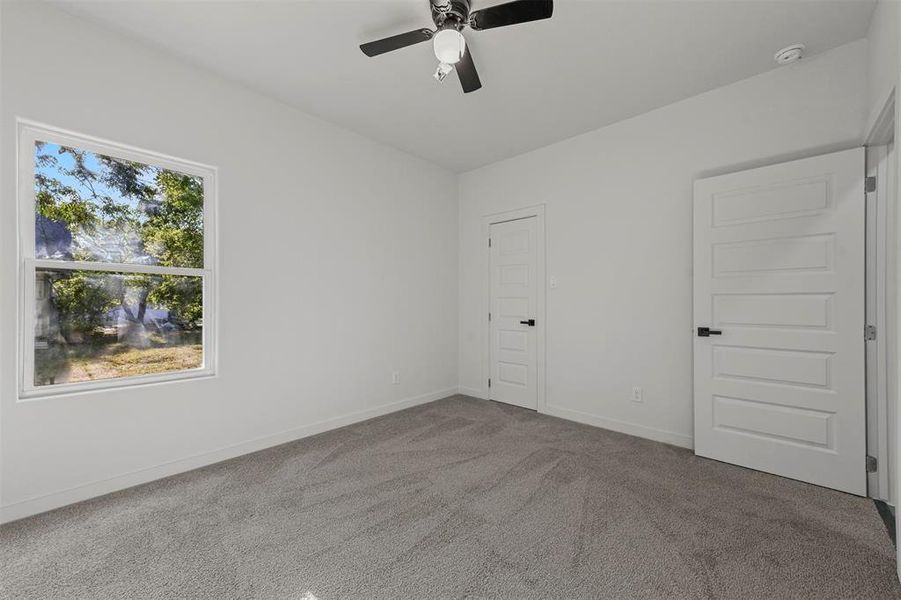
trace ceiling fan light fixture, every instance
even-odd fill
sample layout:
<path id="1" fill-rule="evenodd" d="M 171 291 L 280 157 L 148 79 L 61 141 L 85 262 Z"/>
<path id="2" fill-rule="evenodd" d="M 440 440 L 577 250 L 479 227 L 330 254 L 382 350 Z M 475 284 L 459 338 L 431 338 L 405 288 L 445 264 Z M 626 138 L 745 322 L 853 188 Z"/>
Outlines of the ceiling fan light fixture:
<path id="1" fill-rule="evenodd" d="M 433 76 L 440 82 L 452 71 L 456 71 L 463 92 L 467 94 L 480 89 L 482 85 L 472 55 L 461 32 L 466 28 L 475 31 L 485 30 L 552 18 L 554 0 L 511 0 L 475 11 L 471 10 L 471 0 L 430 0 L 430 11 L 435 30 L 423 28 L 394 35 L 360 45 L 361 50 L 367 57 L 374 57 L 432 40 L 434 53 L 440 65 Z"/>
<path id="2" fill-rule="evenodd" d="M 439 30 L 433 37 L 433 42 L 434 52 L 439 62 L 452 65 L 458 63 L 461 59 L 465 51 L 465 38 L 460 32 L 452 28 Z"/>

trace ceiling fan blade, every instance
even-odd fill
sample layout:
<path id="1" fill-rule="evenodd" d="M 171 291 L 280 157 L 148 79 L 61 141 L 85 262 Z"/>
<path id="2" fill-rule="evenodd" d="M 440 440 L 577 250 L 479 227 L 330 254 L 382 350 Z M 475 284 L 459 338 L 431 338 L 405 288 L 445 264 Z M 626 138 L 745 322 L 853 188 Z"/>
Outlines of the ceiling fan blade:
<path id="1" fill-rule="evenodd" d="M 469 93 L 480 89 L 482 85 L 473 61 L 471 55 L 468 44 L 461 59 L 455 66 L 464 93 Z"/>
<path id="2" fill-rule="evenodd" d="M 482 30 L 549 18 L 553 15 L 553 0 L 518 0 L 498 5 L 475 11 L 470 14 L 469 26 L 475 30 Z"/>
<path id="3" fill-rule="evenodd" d="M 433 32 L 428 29 L 420 29 L 378 40 L 360 45 L 360 48 L 366 56 L 372 57 L 419 43 L 427 41 L 432 38 Z"/>

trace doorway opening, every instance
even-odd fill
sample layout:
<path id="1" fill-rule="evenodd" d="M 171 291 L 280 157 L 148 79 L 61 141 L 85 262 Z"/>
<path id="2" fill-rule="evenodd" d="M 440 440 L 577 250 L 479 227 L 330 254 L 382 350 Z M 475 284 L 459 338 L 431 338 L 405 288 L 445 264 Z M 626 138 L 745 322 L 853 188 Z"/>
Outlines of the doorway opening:
<path id="1" fill-rule="evenodd" d="M 901 463 L 898 454 L 897 433 L 899 429 L 898 395 L 901 390 L 898 346 L 901 293 L 898 287 L 901 283 L 898 236 L 901 213 L 898 208 L 899 176 L 896 129 L 896 94 L 893 90 L 871 130 L 866 143 L 867 185 L 866 205 L 867 209 L 867 316 L 868 334 L 866 359 L 867 363 L 867 452 L 872 470 L 868 475 L 868 495 L 873 498 L 892 538 L 896 543 L 899 470 Z"/>

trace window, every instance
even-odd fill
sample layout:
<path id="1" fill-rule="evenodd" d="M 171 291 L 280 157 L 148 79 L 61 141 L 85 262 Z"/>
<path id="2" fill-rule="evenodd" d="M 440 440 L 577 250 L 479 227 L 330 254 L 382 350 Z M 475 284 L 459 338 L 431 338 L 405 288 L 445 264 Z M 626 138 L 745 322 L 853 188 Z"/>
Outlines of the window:
<path id="1" fill-rule="evenodd" d="M 27 123 L 19 123 L 22 284 L 22 397 L 26 397 L 210 375 L 214 373 L 213 316 L 213 197 L 215 169 Z"/>

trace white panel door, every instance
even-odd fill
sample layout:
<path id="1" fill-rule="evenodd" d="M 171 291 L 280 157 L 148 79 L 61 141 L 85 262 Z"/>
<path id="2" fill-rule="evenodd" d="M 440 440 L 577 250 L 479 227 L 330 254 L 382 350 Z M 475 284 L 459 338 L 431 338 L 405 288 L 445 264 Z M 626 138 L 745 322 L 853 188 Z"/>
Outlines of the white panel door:
<path id="1" fill-rule="evenodd" d="M 538 409 L 538 391 L 536 321 L 538 284 L 537 279 L 537 217 L 530 217 L 490 225 L 490 359 L 491 369 L 489 390 L 491 399 L 531 409 Z"/>
<path id="2" fill-rule="evenodd" d="M 864 149 L 856 149 L 697 181 L 694 202 L 694 374 L 695 452 L 699 455 L 865 496 L 866 492 L 865 356 L 864 351 L 865 228 Z M 703 337 L 703 327 L 711 328 L 711 335 Z"/>

